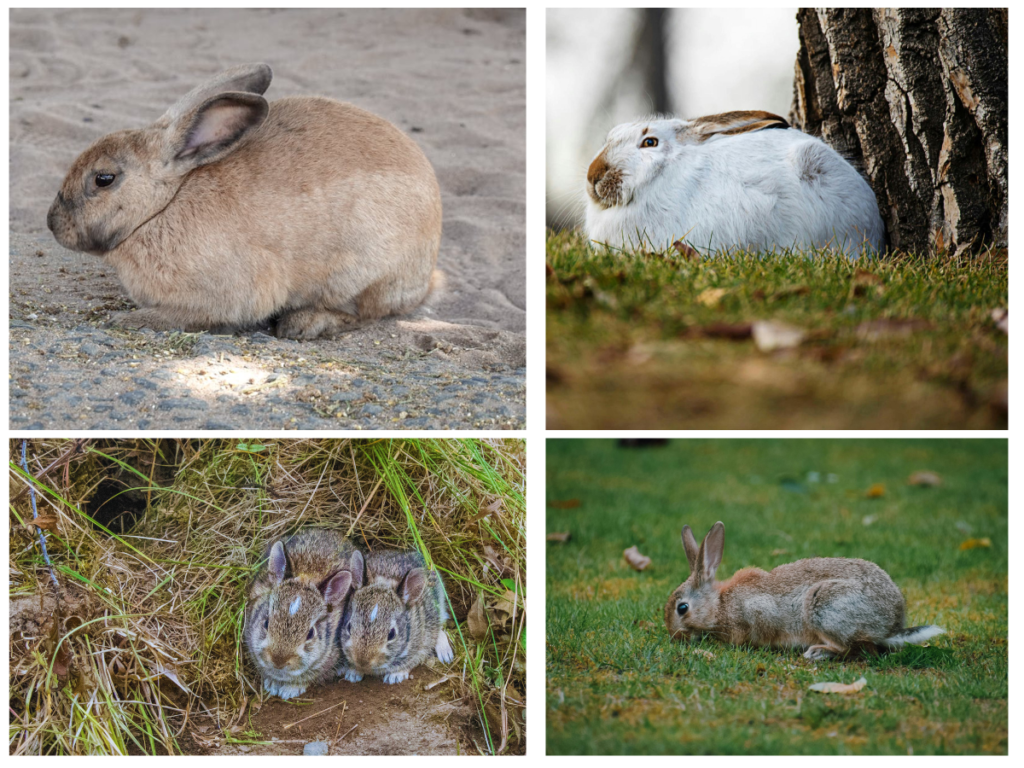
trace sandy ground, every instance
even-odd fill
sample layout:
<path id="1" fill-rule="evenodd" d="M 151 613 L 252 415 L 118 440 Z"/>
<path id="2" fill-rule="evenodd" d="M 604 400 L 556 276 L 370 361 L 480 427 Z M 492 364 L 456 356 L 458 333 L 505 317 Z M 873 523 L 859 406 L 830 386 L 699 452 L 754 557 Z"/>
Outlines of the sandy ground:
<path id="1" fill-rule="evenodd" d="M 10 220 L 11 360 L 11 427 L 20 429 L 523 428 L 525 421 L 525 24 L 523 10 L 370 10 L 14 10 L 11 14 Z M 112 312 L 131 307 L 113 272 L 101 259 L 61 249 L 45 228 L 45 214 L 71 161 L 96 138 L 114 130 L 147 125 L 187 90 L 223 68 L 247 61 L 268 61 L 276 71 L 267 99 L 314 92 L 348 101 L 386 117 L 416 140 L 434 165 L 443 195 L 444 231 L 438 267 L 445 273 L 445 289 L 410 316 L 388 319 L 329 341 L 286 342 L 260 333 L 227 337 L 128 331 L 104 326 Z"/>

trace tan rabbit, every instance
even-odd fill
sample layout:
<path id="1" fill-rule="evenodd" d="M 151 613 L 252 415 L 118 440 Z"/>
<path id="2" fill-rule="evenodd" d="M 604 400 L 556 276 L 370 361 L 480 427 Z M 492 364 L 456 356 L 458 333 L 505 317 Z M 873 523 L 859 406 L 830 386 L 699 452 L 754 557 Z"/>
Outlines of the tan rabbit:
<path id="1" fill-rule="evenodd" d="M 339 635 L 343 657 L 338 673 L 351 682 L 359 682 L 365 674 L 382 677 L 385 683 L 397 683 L 407 679 L 412 669 L 434 656 L 448 664 L 455 656 L 443 626 L 448 617 L 444 587 L 439 574 L 426 568 L 423 557 L 414 551 L 382 551 L 366 555 L 364 580 L 363 558 L 357 552 L 353 557 L 352 570 L 356 589 L 349 601 Z"/>
<path id="2" fill-rule="evenodd" d="M 905 601 L 899 589 L 878 565 L 861 559 L 813 558 L 782 565 L 768 572 L 755 568 L 740 569 L 726 582 L 716 582 L 714 578 L 722 558 L 724 546 L 724 524 L 717 521 L 699 547 L 689 526 L 682 527 L 682 540 L 691 572 L 689 578 L 673 592 L 665 607 L 665 623 L 672 638 L 688 638 L 693 634 L 708 634 L 726 643 L 801 648 L 808 660 L 841 656 L 855 648 L 895 648 L 907 643 L 917 644 L 946 631 L 935 625 L 904 628 Z"/>
<path id="3" fill-rule="evenodd" d="M 308 686 L 332 679 L 338 664 L 337 631 L 353 581 L 351 564 L 355 551 L 351 543 L 337 531 L 309 528 L 274 543 L 268 548 L 267 561 L 249 586 L 244 633 L 246 645 L 263 679 L 264 690 L 286 700 L 302 694 Z"/>
<path id="4" fill-rule="evenodd" d="M 128 316 L 129 324 L 190 331 L 254 328 L 276 318 L 278 336 L 305 339 L 334 334 L 362 321 L 410 311 L 425 299 L 433 282 L 441 234 L 441 198 L 434 171 L 419 147 L 388 121 L 352 105 L 320 97 L 291 97 L 268 103 L 262 96 L 273 76 L 266 63 L 231 68 L 190 92 L 148 128 L 116 132 L 99 139 L 72 164 L 46 220 L 58 242 L 70 249 L 102 256 L 113 266 L 130 297 L 143 309 Z"/>

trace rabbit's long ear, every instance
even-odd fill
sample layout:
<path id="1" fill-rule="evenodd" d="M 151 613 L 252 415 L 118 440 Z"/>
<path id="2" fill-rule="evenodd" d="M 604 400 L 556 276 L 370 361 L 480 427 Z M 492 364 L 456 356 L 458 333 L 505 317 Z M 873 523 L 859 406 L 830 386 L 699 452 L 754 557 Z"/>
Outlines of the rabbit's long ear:
<path id="1" fill-rule="evenodd" d="M 232 92 L 213 96 L 176 120 L 166 130 L 166 159 L 182 172 L 187 172 L 196 167 L 220 160 L 239 146 L 244 137 L 265 121 L 269 109 L 266 99 L 253 93 Z"/>
<path id="2" fill-rule="evenodd" d="M 363 586 L 364 580 L 364 559 L 362 553 L 357 550 L 351 556 L 350 570 L 353 576 L 352 584 L 354 589 L 359 589 Z"/>
<path id="3" fill-rule="evenodd" d="M 341 604 L 347 596 L 352 585 L 352 573 L 347 570 L 342 570 L 329 577 L 320 585 L 320 590 L 326 603 L 335 607 Z"/>
<path id="4" fill-rule="evenodd" d="M 726 136 L 752 132 L 768 129 L 785 129 L 791 127 L 785 119 L 775 114 L 763 111 L 736 111 L 696 118 L 689 122 L 689 134 L 699 141 L 705 141 L 717 136 Z"/>
<path id="5" fill-rule="evenodd" d="M 405 577 L 398 589 L 398 594 L 406 605 L 412 605 L 420 601 L 424 594 L 426 583 L 426 570 L 419 568 L 413 568 Z"/>
<path id="6" fill-rule="evenodd" d="M 697 568 L 698 558 L 700 548 L 689 525 L 684 525 L 682 532 L 682 541 L 691 573 L 695 572 Z"/>
<path id="7" fill-rule="evenodd" d="M 268 562 L 268 570 L 273 580 L 277 583 L 283 581 L 287 567 L 287 562 L 284 547 L 282 541 L 277 541 L 273 545 L 270 551 Z"/>
<path id="8" fill-rule="evenodd" d="M 709 531 L 701 545 L 698 560 L 698 565 L 700 569 L 700 577 L 702 581 L 713 581 L 722 559 L 724 548 L 724 525 L 720 520 Z"/>
<path id="9" fill-rule="evenodd" d="M 257 63 L 237 66 L 224 71 L 193 89 L 169 108 L 161 120 L 169 124 L 176 122 L 184 115 L 192 111 L 198 106 L 214 96 L 231 92 L 240 92 L 261 95 L 268 89 L 274 73 L 267 64 Z"/>

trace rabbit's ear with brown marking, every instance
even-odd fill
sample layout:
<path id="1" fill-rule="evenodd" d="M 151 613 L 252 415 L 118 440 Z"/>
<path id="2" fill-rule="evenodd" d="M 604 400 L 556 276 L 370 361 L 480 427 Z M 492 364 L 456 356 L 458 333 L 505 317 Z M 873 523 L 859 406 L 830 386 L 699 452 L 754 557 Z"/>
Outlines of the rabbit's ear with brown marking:
<path id="1" fill-rule="evenodd" d="M 405 577 L 398 590 L 400 596 L 406 605 L 412 605 L 418 602 L 424 595 L 426 584 L 426 572 L 420 568 L 413 568 Z"/>
<path id="2" fill-rule="evenodd" d="M 698 565 L 699 546 L 689 525 L 684 525 L 682 532 L 682 541 L 691 573 L 697 569 Z"/>
<path id="3" fill-rule="evenodd" d="M 184 114 L 169 126 L 167 138 L 168 159 L 183 172 L 199 166 L 218 161 L 239 147 L 243 139 L 266 119 L 269 109 L 267 102 L 263 97 L 255 94 L 239 92 L 219 94 L 208 99 L 191 111 Z"/>
<path id="4" fill-rule="evenodd" d="M 698 574 L 699 583 L 713 582 L 718 568 L 720 566 L 724 550 L 724 524 L 719 521 L 712 528 L 705 537 L 700 547 L 696 563 L 697 569 L 693 572 Z"/>
<path id="5" fill-rule="evenodd" d="M 786 129 L 790 127 L 785 119 L 775 114 L 764 111 L 752 110 L 754 111 L 736 111 L 696 118 L 690 121 L 690 131 L 696 135 L 702 141 L 718 135 L 734 135 L 774 128 Z"/>

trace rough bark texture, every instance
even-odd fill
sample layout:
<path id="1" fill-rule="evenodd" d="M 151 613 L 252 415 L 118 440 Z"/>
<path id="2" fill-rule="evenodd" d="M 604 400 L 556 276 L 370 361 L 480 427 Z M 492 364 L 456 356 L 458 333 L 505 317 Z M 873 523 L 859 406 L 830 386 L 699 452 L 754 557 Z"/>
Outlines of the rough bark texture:
<path id="1" fill-rule="evenodd" d="M 1008 91 L 1008 9 L 912 9 L 802 9 L 797 13 L 801 44 L 795 67 L 794 98 L 789 120 L 795 127 L 821 137 L 864 171 L 877 195 L 891 248 L 923 253 L 931 247 L 961 252 L 987 244 L 1006 247 L 1008 235 L 1007 171 Z"/>

